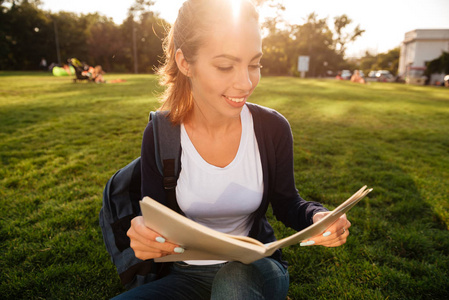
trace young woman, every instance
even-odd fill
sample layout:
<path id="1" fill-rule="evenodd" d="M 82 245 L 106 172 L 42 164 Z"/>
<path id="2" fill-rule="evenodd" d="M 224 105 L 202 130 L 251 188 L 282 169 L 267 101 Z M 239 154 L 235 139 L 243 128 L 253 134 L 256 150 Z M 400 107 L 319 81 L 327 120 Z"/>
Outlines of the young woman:
<path id="1" fill-rule="evenodd" d="M 300 230 L 322 218 L 328 211 L 319 203 L 303 201 L 295 187 L 293 164 L 292 134 L 287 120 L 274 110 L 248 103 L 249 98 L 259 82 L 262 52 L 261 39 L 257 12 L 249 0 L 234 1 L 228 0 L 188 0 L 183 5 L 165 43 L 166 61 L 160 71 L 166 90 L 161 109 L 169 111 L 171 123 L 181 125 L 181 170 L 177 184 L 176 194 L 179 207 L 188 218 L 216 230 L 235 235 L 250 236 L 264 243 L 273 242 L 275 238 L 274 232 L 264 216 L 270 203 L 277 218 L 287 226 Z M 123 293 L 117 298 L 126 299 L 285 299 L 288 291 L 289 277 L 286 264 L 281 257 L 281 252 L 277 251 L 274 255 L 247 265 L 237 262 L 215 261 L 190 261 L 173 263 L 167 276 Z M 128 232 L 136 257 L 145 260 L 185 251 L 180 246 L 170 243 L 157 233 L 144 225 L 142 217 L 135 217 Z M 144 133 L 141 156 L 142 168 L 142 196 L 149 196 L 165 205 L 166 201 L 162 180 L 155 163 L 152 123 L 150 122 Z M 321 245 L 331 247 L 344 244 L 349 233 L 350 221 L 343 217 L 329 228 L 325 234 L 306 241 L 301 245 Z"/>

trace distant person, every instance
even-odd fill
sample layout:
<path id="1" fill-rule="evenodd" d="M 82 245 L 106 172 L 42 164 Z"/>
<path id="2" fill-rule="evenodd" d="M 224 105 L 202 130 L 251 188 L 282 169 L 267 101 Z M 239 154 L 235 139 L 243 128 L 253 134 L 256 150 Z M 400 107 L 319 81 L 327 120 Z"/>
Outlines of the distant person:
<path id="1" fill-rule="evenodd" d="M 344 80 L 342 76 L 342 73 L 339 71 L 336 76 L 335 78 L 338 80 Z"/>
<path id="2" fill-rule="evenodd" d="M 105 73 L 100 65 L 95 66 L 95 67 L 84 64 L 84 68 L 85 70 L 81 72 L 82 75 L 88 77 L 89 79 L 90 80 L 95 82 L 96 83 L 104 83 L 106 82 L 103 77 L 104 72 Z"/>
<path id="3" fill-rule="evenodd" d="M 106 83 L 106 81 L 104 79 L 103 74 L 105 74 L 105 73 L 102 68 L 101 65 L 98 65 L 93 68 L 93 78 L 96 83 Z"/>
<path id="4" fill-rule="evenodd" d="M 47 71 L 47 62 L 45 58 L 42 58 L 39 64 L 40 69 L 43 71 Z"/>
<path id="5" fill-rule="evenodd" d="M 120 79 L 115 79 L 106 81 L 103 76 L 106 72 L 103 70 L 101 65 L 96 65 L 95 67 L 89 66 L 87 71 L 83 72 L 83 73 L 96 83 L 117 83 L 126 82 L 126 80 Z"/>
<path id="6" fill-rule="evenodd" d="M 359 70 L 355 70 L 353 76 L 352 74 L 350 81 L 351 79 L 351 82 L 359 83 L 364 84 L 366 83 L 365 79 L 361 76 L 360 77 L 360 73 Z"/>
<path id="7" fill-rule="evenodd" d="M 270 203 L 277 218 L 287 226 L 300 230 L 320 220 L 330 212 L 320 204 L 302 199 L 296 189 L 294 175 L 293 139 L 289 123 L 281 114 L 272 109 L 247 102 L 260 80 L 262 49 L 262 37 L 256 9 L 250 0 L 238 0 L 238 9 L 228 0 L 187 0 L 181 7 L 177 18 L 164 43 L 165 64 L 158 70 L 167 89 L 163 95 L 161 110 L 168 111 L 168 117 L 172 124 L 180 126 L 181 155 L 180 160 L 182 166 L 176 188 L 176 202 L 187 217 L 210 228 L 229 234 L 252 237 L 263 243 L 270 243 L 276 240 L 273 229 L 265 217 Z M 167 275 L 123 293 L 116 299 L 205 299 L 254 299 L 285 300 L 289 285 L 288 265 L 282 258 L 281 250 L 277 250 L 273 255 L 248 264 L 232 261 L 207 260 L 197 261 L 180 261 L 167 265 Z M 137 258 L 153 263 L 152 259 L 185 252 L 182 247 L 167 240 L 153 229 L 145 226 L 142 215 L 131 219 L 131 226 L 128 232 L 131 247 Z M 154 150 L 153 124 L 150 120 L 144 132 L 141 151 L 141 197 L 148 196 L 163 204 L 167 204 L 162 175 L 157 171 Z M 328 247 L 340 246 L 346 242 L 351 224 L 344 215 L 323 233 L 303 242 L 301 246 L 321 245 Z"/>

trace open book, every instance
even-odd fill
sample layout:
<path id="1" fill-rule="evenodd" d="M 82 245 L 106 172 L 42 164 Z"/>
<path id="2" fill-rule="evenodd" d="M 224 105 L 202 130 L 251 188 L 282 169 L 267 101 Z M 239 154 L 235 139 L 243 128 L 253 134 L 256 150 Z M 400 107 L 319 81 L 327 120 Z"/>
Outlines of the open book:
<path id="1" fill-rule="evenodd" d="M 175 212 L 169 208 L 146 196 L 140 203 L 142 213 L 146 226 L 157 232 L 169 241 L 184 248 L 185 252 L 181 254 L 170 255 L 160 258 L 155 259 L 156 262 L 162 262 L 192 260 L 216 260 L 239 261 L 247 264 L 262 258 L 272 255 L 277 249 L 299 243 L 314 236 L 322 233 L 340 217 L 356 204 L 372 190 L 364 186 L 347 200 L 325 217 L 301 231 L 282 239 L 268 244 L 264 244 L 255 239 L 249 237 L 237 236 L 222 233 L 199 224 Z"/>

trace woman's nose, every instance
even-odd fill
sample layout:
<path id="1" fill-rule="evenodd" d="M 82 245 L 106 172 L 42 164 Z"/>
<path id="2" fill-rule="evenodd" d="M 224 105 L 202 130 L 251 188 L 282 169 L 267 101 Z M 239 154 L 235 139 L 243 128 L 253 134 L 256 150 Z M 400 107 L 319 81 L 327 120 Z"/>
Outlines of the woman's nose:
<path id="1" fill-rule="evenodd" d="M 235 88 L 244 91 L 248 91 L 252 89 L 253 85 L 252 79 L 251 78 L 250 73 L 248 69 L 244 68 L 244 69 L 239 70 L 238 75 L 237 73 L 234 85 Z"/>

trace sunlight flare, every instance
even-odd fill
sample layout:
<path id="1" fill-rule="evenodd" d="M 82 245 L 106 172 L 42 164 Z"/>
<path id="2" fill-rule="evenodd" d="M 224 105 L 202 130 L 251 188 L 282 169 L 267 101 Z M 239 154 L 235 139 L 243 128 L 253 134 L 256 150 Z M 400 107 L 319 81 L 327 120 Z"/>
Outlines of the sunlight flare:
<path id="1" fill-rule="evenodd" d="M 237 19 L 240 14 L 241 6 L 241 0 L 229 0 L 231 3 L 232 10 L 232 14 L 234 19 Z"/>

